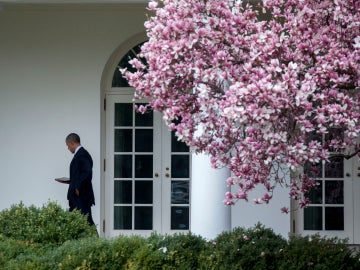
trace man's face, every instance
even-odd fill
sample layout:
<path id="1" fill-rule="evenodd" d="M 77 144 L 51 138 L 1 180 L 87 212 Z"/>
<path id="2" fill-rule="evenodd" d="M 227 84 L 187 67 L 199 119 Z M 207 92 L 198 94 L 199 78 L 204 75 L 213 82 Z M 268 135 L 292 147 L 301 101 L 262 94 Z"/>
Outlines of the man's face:
<path id="1" fill-rule="evenodd" d="M 71 141 L 67 141 L 66 143 L 68 150 L 72 153 L 74 153 L 78 145 L 75 143 Z"/>

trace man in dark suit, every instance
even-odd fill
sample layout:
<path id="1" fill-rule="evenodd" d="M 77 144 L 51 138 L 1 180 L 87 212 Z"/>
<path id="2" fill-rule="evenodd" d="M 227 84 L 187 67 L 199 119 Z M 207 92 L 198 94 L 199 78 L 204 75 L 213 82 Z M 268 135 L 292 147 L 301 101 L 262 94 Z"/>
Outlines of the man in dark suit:
<path id="1" fill-rule="evenodd" d="M 68 190 L 67 198 L 69 202 L 69 211 L 72 211 L 76 209 L 79 210 L 82 214 L 87 215 L 88 222 L 90 225 L 94 225 L 91 212 L 91 206 L 95 205 L 94 194 L 92 184 L 92 172 L 93 162 L 91 157 L 87 150 L 82 147 L 80 143 L 80 137 L 74 133 L 70 133 L 66 138 L 66 144 L 70 152 L 74 154 L 73 158 L 70 165 L 70 182 Z"/>

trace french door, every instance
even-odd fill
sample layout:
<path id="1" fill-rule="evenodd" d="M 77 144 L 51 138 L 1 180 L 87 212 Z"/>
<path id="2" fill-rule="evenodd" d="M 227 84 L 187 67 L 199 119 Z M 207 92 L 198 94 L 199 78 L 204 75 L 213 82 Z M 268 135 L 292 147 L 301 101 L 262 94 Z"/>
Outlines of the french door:
<path id="1" fill-rule="evenodd" d="M 311 202 L 309 206 L 301 210 L 296 211 L 296 220 L 295 233 L 300 233 L 304 235 L 319 234 L 323 236 L 332 237 L 347 238 L 350 244 L 360 244 L 360 164 L 357 156 L 350 159 L 346 159 L 342 157 L 331 157 L 329 161 L 318 164 L 315 171 L 309 167 L 303 169 L 317 178 L 318 186 L 307 195 Z"/>
<path id="2" fill-rule="evenodd" d="M 160 113 L 149 110 L 143 114 L 135 111 L 134 106 L 142 105 L 133 103 L 133 94 L 110 94 L 105 97 L 107 102 L 106 117 L 106 157 L 105 186 L 105 236 L 115 236 L 119 234 L 136 234 L 147 235 L 154 231 L 161 233 L 169 233 L 189 230 L 190 218 L 190 155 L 188 147 L 183 143 L 179 142 L 174 135 L 164 124 Z"/>

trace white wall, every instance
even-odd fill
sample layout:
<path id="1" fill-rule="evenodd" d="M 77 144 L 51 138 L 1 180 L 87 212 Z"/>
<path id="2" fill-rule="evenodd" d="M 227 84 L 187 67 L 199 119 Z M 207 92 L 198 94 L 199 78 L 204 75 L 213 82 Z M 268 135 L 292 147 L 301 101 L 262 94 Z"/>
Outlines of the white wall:
<path id="1" fill-rule="evenodd" d="M 94 172 L 93 183 L 97 205 L 92 209 L 95 223 L 100 224 L 100 170 L 101 166 L 100 137 L 100 108 L 101 104 L 100 81 L 103 70 L 112 53 L 125 41 L 144 30 L 145 11 L 144 6 L 88 5 L 16 5 L 4 4 L 0 13 L 0 192 L 0 210 L 22 201 L 27 205 L 33 204 L 40 206 L 49 200 L 56 201 L 66 208 L 67 204 L 66 196 L 67 186 L 57 183 L 53 179 L 60 176 L 68 176 L 68 168 L 72 157 L 65 145 L 65 136 L 71 132 L 77 132 L 81 136 L 84 147 L 90 151 L 94 160 Z M 240 202 L 231 208 L 231 226 L 253 226 L 258 220 L 286 236 L 290 225 L 289 216 L 280 213 L 280 208 L 289 203 L 287 191 L 275 190 L 275 197 L 269 205 L 255 206 L 251 203 Z"/>
<path id="2" fill-rule="evenodd" d="M 264 193 L 264 188 L 259 186 L 248 195 L 248 203 L 242 200 L 238 201 L 236 205 L 232 206 L 231 216 L 232 220 L 232 228 L 240 226 L 247 228 L 252 227 L 259 222 L 268 228 L 272 228 L 276 234 L 280 234 L 284 237 L 287 238 L 290 231 L 290 214 L 281 213 L 281 208 L 286 207 L 290 208 L 289 189 L 278 186 L 274 189 L 273 197 L 268 204 L 260 204 L 258 205 L 253 202 L 253 198 L 261 198 Z"/>
<path id="3" fill-rule="evenodd" d="M 54 177 L 67 176 L 72 155 L 68 152 L 64 141 L 67 134 L 76 131 L 81 137 L 82 143 L 92 155 L 94 162 L 94 172 L 93 183 L 97 204 L 93 211 L 94 221 L 99 224 L 100 220 L 100 95 L 100 82 L 103 69 L 112 52 L 129 37 L 144 30 L 145 10 L 143 6 L 54 5 L 50 6 L 38 5 L 10 5 L 4 4 L 0 16 L 0 185 L 0 210 L 22 201 L 27 205 L 34 204 L 40 206 L 50 200 L 59 202 L 63 207 L 67 207 L 66 193 L 68 187 L 54 181 Z"/>

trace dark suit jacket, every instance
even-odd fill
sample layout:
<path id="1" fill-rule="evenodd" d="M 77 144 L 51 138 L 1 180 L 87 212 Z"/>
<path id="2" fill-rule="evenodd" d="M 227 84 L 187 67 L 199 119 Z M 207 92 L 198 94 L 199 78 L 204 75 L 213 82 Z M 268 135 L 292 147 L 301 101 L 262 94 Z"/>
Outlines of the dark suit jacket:
<path id="1" fill-rule="evenodd" d="M 82 146 L 76 153 L 73 158 L 70 165 L 70 183 L 68 191 L 67 197 L 70 203 L 78 200 L 79 199 L 81 200 L 81 204 L 85 206 L 90 206 L 95 205 L 95 201 L 94 196 L 93 189 L 91 181 L 92 181 L 92 172 L 93 162 L 91 157 L 87 150 L 86 151 Z M 75 192 L 75 188 L 79 190 L 79 196 L 78 198 Z"/>

